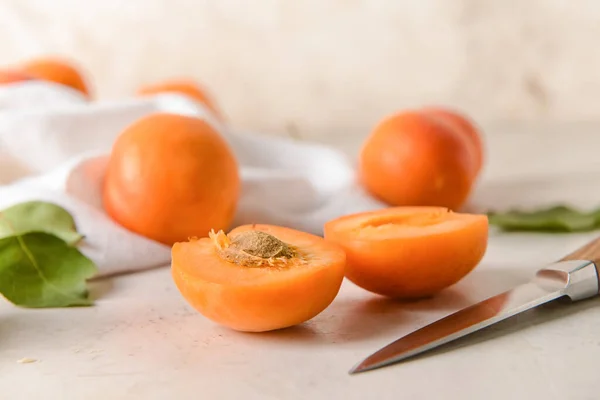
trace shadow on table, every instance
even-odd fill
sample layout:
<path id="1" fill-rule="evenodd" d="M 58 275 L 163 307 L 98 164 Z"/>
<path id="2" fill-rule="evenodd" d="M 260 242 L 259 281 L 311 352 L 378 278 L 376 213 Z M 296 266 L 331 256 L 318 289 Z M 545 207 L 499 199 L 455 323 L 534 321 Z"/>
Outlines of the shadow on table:
<path id="1" fill-rule="evenodd" d="M 468 304 L 468 299 L 460 291 L 453 289 L 448 289 L 431 298 L 409 301 L 401 301 L 378 296 L 366 299 L 360 302 L 356 302 L 345 307 L 343 316 L 336 327 L 335 333 L 342 340 L 348 342 L 362 341 L 379 337 L 389 337 L 390 333 L 395 332 L 401 334 L 414 324 L 415 311 L 440 310 L 445 311 L 458 309 Z"/>
<path id="2" fill-rule="evenodd" d="M 360 297 L 342 298 L 336 299 L 328 309 L 313 319 L 295 327 L 252 335 L 259 340 L 294 342 L 313 345 L 362 341 L 380 338 L 396 338 L 422 327 L 423 323 L 416 324 L 417 314 L 435 314 L 435 318 L 427 318 L 427 324 L 452 313 L 522 283 L 527 280 L 528 272 L 518 269 L 497 269 L 487 268 L 473 273 L 464 284 L 453 286 L 431 297 L 412 301 L 393 300 L 366 292 Z M 476 289 L 476 293 L 490 293 L 483 296 L 467 295 Z M 394 332 L 398 335 L 393 337 Z"/>
<path id="3" fill-rule="evenodd" d="M 302 345 L 329 345 L 337 343 L 342 343 L 385 334 L 389 330 L 396 329 L 401 326 L 404 318 L 402 304 L 376 297 L 364 301 L 353 299 L 338 299 L 324 312 L 312 319 L 302 324 L 280 330 L 251 334 L 253 340 L 267 340 L 271 342 L 287 342 Z"/>
<path id="4" fill-rule="evenodd" d="M 141 269 L 133 270 L 126 270 L 93 278 L 88 281 L 91 299 L 95 301 L 103 299 L 109 294 L 111 294 L 119 288 L 119 278 L 135 275 L 139 275 L 151 273 L 155 271 L 168 268 L 165 264 L 158 264 Z"/>
<path id="5" fill-rule="evenodd" d="M 99 300 L 103 298 L 114 289 L 115 285 L 114 278 L 104 278 L 106 279 L 90 281 L 89 284 L 89 295 L 92 300 L 95 301 Z"/>
<path id="6" fill-rule="evenodd" d="M 8 339 L 13 335 L 16 330 L 15 327 L 17 321 L 14 315 L 4 315 L 0 314 L 0 353 Z"/>
<path id="7" fill-rule="evenodd" d="M 363 300 L 350 299 L 339 300 L 331 305 L 331 309 L 324 312 L 311 320 L 299 325 L 284 329 L 256 334 L 252 334 L 252 340 L 260 340 L 292 342 L 304 345 L 322 345 L 336 343 L 354 342 L 384 336 L 389 336 L 390 332 L 401 332 L 406 331 L 406 325 L 411 319 L 409 314 L 411 307 L 419 306 L 423 309 L 427 308 L 431 309 L 435 308 L 435 304 L 442 309 L 456 309 L 468 304 L 467 300 L 459 291 L 449 290 L 434 298 L 415 302 L 405 302 L 392 300 L 378 296 L 368 297 Z"/>
<path id="8" fill-rule="evenodd" d="M 378 337 L 389 337 L 389 332 L 398 332 L 398 337 L 422 327 L 424 323 L 414 324 L 418 314 L 435 314 L 435 318 L 428 318 L 426 324 L 431 323 L 452 313 L 527 281 L 529 272 L 518 269 L 485 268 L 474 272 L 456 285 L 450 287 L 431 297 L 415 300 L 395 300 L 382 297 L 373 297 L 366 300 L 344 310 L 345 317 L 341 322 L 338 328 L 340 334 L 345 336 L 346 340 L 358 341 Z"/>

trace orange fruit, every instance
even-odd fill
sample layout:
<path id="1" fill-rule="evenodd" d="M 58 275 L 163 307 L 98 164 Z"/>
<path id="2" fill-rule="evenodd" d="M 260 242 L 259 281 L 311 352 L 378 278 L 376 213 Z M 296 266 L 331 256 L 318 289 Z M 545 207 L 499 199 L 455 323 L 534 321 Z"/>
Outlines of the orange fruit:
<path id="1" fill-rule="evenodd" d="M 177 287 L 185 299 L 204 316 L 217 323 L 239 331 L 260 332 L 290 327 L 309 320 L 327 308 L 337 295 L 344 277 L 345 253 L 339 246 L 320 237 L 290 228 L 259 224 L 239 226 L 226 236 L 222 231 L 205 238 L 174 244 L 172 250 L 172 275 Z"/>
<path id="2" fill-rule="evenodd" d="M 88 83 L 87 83 L 83 73 L 77 65 L 72 61 L 56 57 L 40 57 L 28 61 L 20 65 L 20 69 L 25 73 L 38 79 L 52 82 L 66 86 L 79 91 L 87 97 L 91 97 L 91 91 Z"/>
<path id="3" fill-rule="evenodd" d="M 34 78 L 30 75 L 16 69 L 4 69 L 0 71 L 0 84 L 7 84 L 33 80 Z"/>
<path id="4" fill-rule="evenodd" d="M 137 94 L 141 96 L 146 96 L 164 93 L 175 93 L 187 96 L 188 97 L 205 105 L 213 114 L 219 118 L 223 117 L 215 102 L 209 94 L 206 88 L 202 87 L 197 83 L 189 79 L 175 79 L 144 86 L 139 89 Z"/>
<path id="5" fill-rule="evenodd" d="M 441 107 L 427 107 L 423 109 L 428 115 L 442 119 L 448 123 L 453 124 L 469 139 L 475 148 L 476 168 L 476 172 L 479 173 L 483 166 L 485 159 L 485 151 L 482 137 L 480 131 L 473 120 L 472 120 L 464 114 L 457 111 Z"/>
<path id="6" fill-rule="evenodd" d="M 395 114 L 381 121 L 366 139 L 360 151 L 358 170 L 360 180 L 367 190 L 376 197 L 393 206 L 439 206 L 457 209 L 463 205 L 469 196 L 476 169 L 476 163 L 471 143 L 456 128 L 437 119 L 416 111 L 407 111 Z"/>
<path id="7" fill-rule="evenodd" d="M 114 142 L 104 181 L 103 202 L 106 212 L 119 224 L 138 234 L 168 245 L 196 236 L 207 236 L 210 229 L 227 229 L 231 223 L 235 213 L 240 189 L 240 180 L 236 158 L 227 142 L 210 124 L 200 118 L 164 113 L 156 113 L 142 118 L 127 127 Z"/>
<path id="8" fill-rule="evenodd" d="M 324 238 L 343 247 L 347 256 L 346 277 L 360 287 L 371 292 L 389 297 L 407 299 L 431 296 L 459 281 L 476 267 L 486 253 L 488 238 L 488 218 L 484 215 L 455 213 L 443 207 L 393 207 L 387 209 L 358 213 L 337 218 L 326 223 L 324 229 Z"/>

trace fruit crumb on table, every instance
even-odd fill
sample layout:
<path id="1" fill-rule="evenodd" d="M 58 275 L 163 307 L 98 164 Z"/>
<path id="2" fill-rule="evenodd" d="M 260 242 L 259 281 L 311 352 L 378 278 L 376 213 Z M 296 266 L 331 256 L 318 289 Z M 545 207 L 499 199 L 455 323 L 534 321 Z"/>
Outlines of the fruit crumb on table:
<path id="1" fill-rule="evenodd" d="M 23 364 L 34 363 L 38 361 L 39 360 L 31 358 L 25 357 L 18 360 L 17 359 L 17 363 Z"/>

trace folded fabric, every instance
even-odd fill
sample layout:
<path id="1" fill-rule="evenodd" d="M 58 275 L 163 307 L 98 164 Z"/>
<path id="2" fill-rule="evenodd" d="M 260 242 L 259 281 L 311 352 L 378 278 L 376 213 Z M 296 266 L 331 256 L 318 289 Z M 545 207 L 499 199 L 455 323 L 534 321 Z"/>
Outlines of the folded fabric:
<path id="1" fill-rule="evenodd" d="M 166 112 L 197 116 L 213 124 L 230 144 L 241 165 L 242 189 L 233 226 L 250 223 L 266 223 L 286 226 L 321 235 L 323 224 L 328 220 L 345 214 L 385 207 L 382 203 L 368 195 L 355 180 L 354 164 L 343 153 L 322 145 L 253 133 L 234 132 L 220 122 L 202 105 L 186 97 L 174 94 L 107 102 L 90 102 L 67 87 L 39 82 L 29 82 L 0 88 L 0 209 L 28 200 L 41 200 L 53 202 L 65 208 L 74 216 L 78 229 L 87 238 L 80 249 L 98 265 L 99 275 L 140 270 L 168 264 L 170 260 L 170 248 L 129 231 L 118 225 L 104 212 L 101 202 L 101 184 L 112 144 L 125 127 L 144 116 L 156 112 Z"/>

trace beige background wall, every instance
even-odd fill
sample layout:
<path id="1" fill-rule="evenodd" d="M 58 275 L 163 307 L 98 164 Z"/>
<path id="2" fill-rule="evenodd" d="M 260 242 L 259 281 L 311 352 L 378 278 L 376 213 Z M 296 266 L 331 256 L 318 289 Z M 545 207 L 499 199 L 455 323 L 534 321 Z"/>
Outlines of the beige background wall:
<path id="1" fill-rule="evenodd" d="M 297 0 L 216 1 L 182 0 L 0 0 L 0 63 L 10 63 L 39 53 L 58 53 L 75 57 L 91 72 L 98 95 L 107 99 L 130 95 L 139 84 L 177 75 L 191 75 L 208 85 L 235 126 L 278 133 L 294 127 L 306 136 L 335 134 L 368 129 L 382 116 L 396 109 L 427 103 L 447 103 L 463 108 L 480 120 L 592 120 L 600 117 L 600 0 Z"/>

